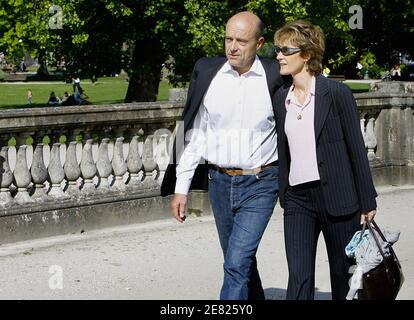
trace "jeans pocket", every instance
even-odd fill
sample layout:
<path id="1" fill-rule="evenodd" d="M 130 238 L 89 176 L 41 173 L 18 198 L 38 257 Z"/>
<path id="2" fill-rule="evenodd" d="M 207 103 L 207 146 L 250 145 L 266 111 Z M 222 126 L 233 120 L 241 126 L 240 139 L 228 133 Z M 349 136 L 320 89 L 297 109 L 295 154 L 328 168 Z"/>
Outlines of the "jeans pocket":
<path id="1" fill-rule="evenodd" d="M 259 180 L 273 180 L 278 179 L 278 167 L 274 166 L 276 167 L 271 167 L 265 168 L 260 172 L 256 174 L 256 179 Z"/>

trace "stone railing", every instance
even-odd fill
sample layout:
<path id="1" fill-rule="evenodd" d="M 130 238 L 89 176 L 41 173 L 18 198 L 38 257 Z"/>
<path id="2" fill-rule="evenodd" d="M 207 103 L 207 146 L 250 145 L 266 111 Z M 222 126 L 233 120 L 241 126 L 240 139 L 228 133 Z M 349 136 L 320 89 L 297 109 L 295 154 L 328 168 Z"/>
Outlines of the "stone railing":
<path id="1" fill-rule="evenodd" d="M 62 206 L 66 202 L 81 201 L 101 201 L 112 193 L 126 192 L 128 196 L 135 193 L 144 194 L 157 194 L 159 186 L 169 160 L 169 148 L 171 133 L 182 112 L 182 104 L 161 103 L 145 104 L 113 105 L 48 108 L 18 110 L 5 110 L 0 113 L 0 123 L 1 145 L 0 158 L 1 174 L 0 209 L 4 215 L 35 210 Z M 9 146 L 11 138 L 15 138 L 16 146 Z M 44 145 L 45 137 L 50 144 Z M 34 141 L 30 146 L 27 141 Z"/>
<path id="2" fill-rule="evenodd" d="M 373 174 L 375 184 L 380 185 L 393 184 L 391 185 L 414 184 L 414 85 L 410 82 L 404 82 L 392 81 L 390 82 L 377 82 L 371 85 L 371 91 L 367 93 L 356 94 L 355 96 L 360 113 L 361 123 L 361 128 L 368 153 L 368 157 Z"/>
<path id="3" fill-rule="evenodd" d="M 37 216 L 38 221 L 50 219 L 55 222 L 60 221 L 63 216 L 78 213 L 85 208 L 102 204 L 101 211 L 110 210 L 114 211 L 114 203 L 145 199 L 145 202 L 131 202 L 130 212 L 142 210 L 143 220 L 150 220 L 157 216 L 156 210 L 148 206 L 159 195 L 160 185 L 169 161 L 169 149 L 172 143 L 171 134 L 181 118 L 183 102 L 164 102 L 110 105 L 4 110 L 0 111 L 0 233 L 4 232 L 7 225 L 5 217 L 14 218 L 13 223 L 9 220 L 9 224 L 15 224 L 17 219 L 23 224 Z M 157 215 L 166 214 L 165 203 Z M 119 214 L 120 209 L 113 214 Z"/>

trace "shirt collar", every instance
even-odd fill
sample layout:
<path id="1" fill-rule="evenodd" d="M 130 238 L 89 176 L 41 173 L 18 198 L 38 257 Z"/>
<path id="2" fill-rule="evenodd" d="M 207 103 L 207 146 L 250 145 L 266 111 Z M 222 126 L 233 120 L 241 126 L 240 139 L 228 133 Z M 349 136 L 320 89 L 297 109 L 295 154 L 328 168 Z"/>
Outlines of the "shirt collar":
<path id="1" fill-rule="evenodd" d="M 314 76 L 312 76 L 312 82 L 311 86 L 310 93 L 312 96 L 315 96 L 315 91 L 316 81 L 316 77 Z"/>
<path id="2" fill-rule="evenodd" d="M 295 98 L 293 92 L 294 87 L 293 83 L 289 89 L 289 91 L 285 101 L 286 101 L 286 104 L 290 104 L 293 98 L 294 100 Z M 315 96 L 316 78 L 315 76 L 312 76 L 311 84 L 310 93 L 311 96 Z"/>
<path id="3" fill-rule="evenodd" d="M 264 70 L 262 65 L 261 65 L 259 57 L 256 55 L 255 59 L 249 71 L 248 71 L 243 75 L 254 75 L 261 76 L 264 74 Z M 230 61 L 225 61 L 227 62 L 223 65 L 222 72 L 225 73 L 234 73 L 236 72 L 229 62 Z"/>

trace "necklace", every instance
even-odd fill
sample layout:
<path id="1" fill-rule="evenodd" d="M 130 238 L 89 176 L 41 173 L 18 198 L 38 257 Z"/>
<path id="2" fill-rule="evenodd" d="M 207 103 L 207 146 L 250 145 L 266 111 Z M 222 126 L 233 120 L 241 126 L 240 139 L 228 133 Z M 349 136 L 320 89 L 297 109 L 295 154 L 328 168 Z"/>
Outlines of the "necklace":
<path id="1" fill-rule="evenodd" d="M 303 105 L 296 105 L 296 106 L 299 110 L 299 112 L 297 112 L 297 120 L 301 120 L 303 117 L 303 112 L 306 107 L 310 104 L 310 101 L 307 101 L 305 100 Z"/>
<path id="2" fill-rule="evenodd" d="M 309 94 L 310 93 L 303 92 L 302 94 L 297 90 L 298 91 L 294 93 L 295 95 L 297 106 L 300 110 L 297 115 L 297 120 L 301 120 L 302 118 L 303 111 L 309 103 L 308 101 L 307 103 L 307 98 Z M 303 95 L 304 93 L 305 97 L 302 104 L 299 103 L 299 95 Z"/>
<path id="3" fill-rule="evenodd" d="M 301 120 L 302 119 L 302 115 L 304 108 L 305 107 L 301 107 L 300 110 L 300 111 L 297 116 L 297 120 Z"/>

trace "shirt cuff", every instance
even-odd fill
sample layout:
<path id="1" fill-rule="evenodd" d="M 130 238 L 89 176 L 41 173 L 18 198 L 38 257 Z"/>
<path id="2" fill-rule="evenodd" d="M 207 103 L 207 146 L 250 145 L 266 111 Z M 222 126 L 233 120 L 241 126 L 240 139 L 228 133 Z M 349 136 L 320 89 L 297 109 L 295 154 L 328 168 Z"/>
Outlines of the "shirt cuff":
<path id="1" fill-rule="evenodd" d="M 183 194 L 184 195 L 188 195 L 192 179 L 189 179 L 191 180 L 181 178 L 177 178 L 176 183 L 175 189 L 175 193 Z"/>

